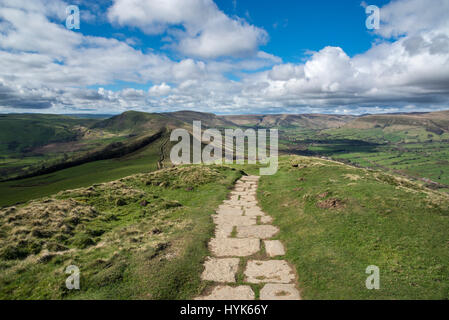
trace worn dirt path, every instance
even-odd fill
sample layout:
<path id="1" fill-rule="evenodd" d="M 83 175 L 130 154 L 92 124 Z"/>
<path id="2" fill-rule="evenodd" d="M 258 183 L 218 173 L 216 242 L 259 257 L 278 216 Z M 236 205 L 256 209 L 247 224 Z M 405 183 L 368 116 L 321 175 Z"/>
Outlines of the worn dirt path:
<path id="1" fill-rule="evenodd" d="M 209 243 L 211 256 L 206 259 L 202 276 L 203 281 L 210 281 L 213 285 L 212 289 L 204 295 L 196 298 L 198 300 L 254 300 L 256 296 L 253 288 L 260 288 L 259 300 L 300 300 L 300 295 L 298 289 L 294 269 L 281 257 L 286 254 L 283 244 L 278 240 L 269 240 L 279 232 L 278 228 L 272 225 L 272 218 L 263 212 L 257 204 L 256 193 L 259 176 L 245 176 L 240 179 L 231 193 L 230 199 L 224 201 L 217 210 L 213 218 L 216 225 L 215 236 Z"/>

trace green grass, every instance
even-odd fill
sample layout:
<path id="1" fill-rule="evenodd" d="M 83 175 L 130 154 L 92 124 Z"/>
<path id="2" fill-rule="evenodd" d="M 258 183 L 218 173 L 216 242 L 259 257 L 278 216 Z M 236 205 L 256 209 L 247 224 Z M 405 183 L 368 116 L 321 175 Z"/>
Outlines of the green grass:
<path id="1" fill-rule="evenodd" d="M 1 228 L 0 253 L 0 299 L 191 299 L 204 289 L 204 284 L 199 280 L 203 261 L 208 253 L 207 242 L 213 233 L 214 227 L 211 216 L 215 208 L 225 199 L 233 184 L 242 175 L 238 170 L 217 166 L 186 166 L 159 171 L 148 174 L 140 174 L 109 183 L 60 193 L 50 199 L 38 200 L 14 209 L 10 208 L 0 211 Z M 64 286 L 67 276 L 64 272 L 68 265 L 78 265 L 81 275 L 80 290 L 69 290 Z M 20 245 L 28 244 L 26 249 L 19 251 Z"/>
<path id="2" fill-rule="evenodd" d="M 281 157 L 281 168 L 276 175 L 262 177 L 257 195 L 264 210 L 274 217 L 274 224 L 281 228 L 279 237 L 287 247 L 286 259 L 296 266 L 303 297 L 307 299 L 449 299 L 449 239 L 447 233 L 449 229 L 449 200 L 447 195 L 426 189 L 417 184 L 378 172 L 364 170 L 328 161 L 302 157 Z M 381 290 L 369 290 L 365 289 L 366 269 L 370 264 L 380 267 Z"/>

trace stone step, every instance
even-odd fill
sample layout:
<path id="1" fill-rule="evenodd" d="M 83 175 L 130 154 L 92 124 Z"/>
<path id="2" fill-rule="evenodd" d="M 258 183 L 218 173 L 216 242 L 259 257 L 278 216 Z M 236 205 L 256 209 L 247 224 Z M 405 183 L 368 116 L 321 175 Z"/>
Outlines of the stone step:
<path id="1" fill-rule="evenodd" d="M 296 288 L 294 284 L 266 284 L 260 291 L 260 300 L 300 300 L 300 293 Z"/>
<path id="2" fill-rule="evenodd" d="M 233 283 L 236 281 L 235 276 L 238 270 L 239 262 L 239 258 L 216 258 L 208 257 L 205 262 L 204 265 L 205 268 L 201 276 L 202 280 L 218 282 L 224 282 Z"/>
<path id="3" fill-rule="evenodd" d="M 228 286 L 224 286 L 216 286 L 209 295 L 196 298 L 195 300 L 255 300 L 255 295 L 253 291 L 250 286 L 245 285 L 234 287 Z"/>
<path id="4" fill-rule="evenodd" d="M 215 230 L 215 238 L 219 239 L 228 238 L 231 236 L 234 226 L 230 225 L 225 225 L 221 224 L 223 225 L 216 225 Z"/>
<path id="5" fill-rule="evenodd" d="M 241 257 L 250 256 L 256 253 L 260 250 L 260 239 L 253 239 L 245 238 L 241 239 L 233 238 L 212 238 L 209 244 L 209 247 L 214 256 L 219 257 Z"/>
<path id="6" fill-rule="evenodd" d="M 269 257 L 272 257 L 285 255 L 285 250 L 283 244 L 278 240 L 265 240 L 264 243 L 266 252 Z"/>
<path id="7" fill-rule="evenodd" d="M 216 213 L 220 215 L 221 214 L 228 214 L 243 215 L 244 211 L 240 208 L 229 206 L 220 206 L 216 211 Z"/>
<path id="8" fill-rule="evenodd" d="M 250 260 L 247 264 L 246 268 L 244 272 L 245 278 L 245 282 L 252 283 L 292 283 L 295 279 L 295 275 L 292 269 L 285 260 L 270 260 L 266 261 L 260 260 Z"/>
<path id="9" fill-rule="evenodd" d="M 272 237 L 280 231 L 277 227 L 270 225 L 255 225 L 253 226 L 237 226 L 237 238 L 247 238 L 264 239 L 268 239 Z"/>
<path id="10" fill-rule="evenodd" d="M 214 215 L 213 218 L 215 224 L 220 225 L 242 226 L 249 226 L 256 225 L 257 222 L 256 217 L 252 217 L 236 215 Z"/>

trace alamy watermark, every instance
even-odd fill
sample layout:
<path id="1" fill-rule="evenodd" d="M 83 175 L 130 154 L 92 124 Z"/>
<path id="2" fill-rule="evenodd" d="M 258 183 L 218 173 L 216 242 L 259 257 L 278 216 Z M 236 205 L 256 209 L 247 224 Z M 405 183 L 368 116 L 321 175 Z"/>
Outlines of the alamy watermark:
<path id="1" fill-rule="evenodd" d="M 65 272 L 66 274 L 70 274 L 70 276 L 66 278 L 66 285 L 67 289 L 72 290 L 74 289 L 79 290 L 80 288 L 80 271 L 78 267 L 74 265 L 71 265 L 66 268 Z"/>
<path id="2" fill-rule="evenodd" d="M 377 6 L 373 5 L 366 6 L 365 11 L 365 12 L 368 16 L 365 22 L 366 28 L 370 30 L 376 29 L 376 30 L 380 28 L 380 10 Z"/>
<path id="3" fill-rule="evenodd" d="M 276 173 L 278 168 L 278 129 L 258 129 L 257 132 L 253 129 L 224 129 L 225 136 L 224 140 L 221 132 L 217 129 L 208 129 L 202 132 L 201 125 L 201 121 L 193 121 L 193 141 L 191 144 L 191 137 L 189 132 L 185 129 L 177 129 L 173 130 L 170 137 L 170 141 L 180 141 L 172 149 L 170 155 L 170 159 L 173 164 L 198 164 L 203 163 L 207 164 L 220 163 L 231 164 L 235 163 L 240 164 L 244 164 L 246 159 L 248 164 L 254 164 L 258 163 L 265 164 L 269 166 L 260 168 L 260 175 L 272 175 Z M 267 133 L 269 130 L 269 154 L 267 146 Z M 206 142 L 206 146 L 202 148 L 203 142 Z"/>
<path id="4" fill-rule="evenodd" d="M 78 6 L 76 5 L 71 5 L 66 7 L 66 12 L 67 16 L 66 21 L 66 28 L 71 30 L 74 29 L 80 30 L 80 11 Z"/>
<path id="5" fill-rule="evenodd" d="M 371 265 L 366 268 L 365 273 L 369 275 L 366 280 L 365 282 L 366 288 L 370 290 L 375 289 L 377 290 L 380 289 L 380 271 L 379 267 L 374 265 Z"/>

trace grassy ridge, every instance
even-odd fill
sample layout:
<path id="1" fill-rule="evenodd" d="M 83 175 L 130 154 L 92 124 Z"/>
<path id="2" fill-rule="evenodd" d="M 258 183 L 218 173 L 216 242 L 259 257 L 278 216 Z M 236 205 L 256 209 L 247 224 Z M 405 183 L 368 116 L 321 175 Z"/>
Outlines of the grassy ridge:
<path id="1" fill-rule="evenodd" d="M 202 269 L 202 263 L 207 253 L 207 241 L 212 235 L 214 227 L 210 215 L 226 196 L 233 184 L 242 175 L 239 171 L 224 167 L 187 166 L 163 170 L 148 174 L 140 174 L 112 182 L 59 193 L 52 198 L 33 201 L 24 206 L 4 209 L 0 213 L 1 226 L 0 255 L 0 299 L 189 299 L 200 293 L 203 288 L 199 277 Z M 64 269 L 70 265 L 79 266 L 81 274 L 81 290 L 66 290 Z"/>
<path id="2" fill-rule="evenodd" d="M 257 195 L 264 210 L 275 218 L 274 223 L 282 229 L 279 237 L 287 246 L 287 259 L 296 266 L 303 297 L 307 299 L 449 299 L 449 239 L 447 233 L 449 229 L 449 200 L 447 195 L 432 191 L 410 181 L 381 173 L 352 167 L 329 161 L 302 157 L 282 157 L 277 175 L 262 177 Z M 381 290 L 367 290 L 365 286 L 365 268 L 370 265 L 377 265 L 380 269 Z"/>

